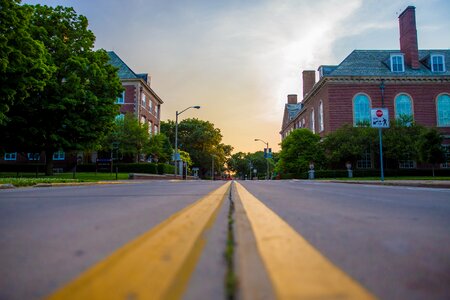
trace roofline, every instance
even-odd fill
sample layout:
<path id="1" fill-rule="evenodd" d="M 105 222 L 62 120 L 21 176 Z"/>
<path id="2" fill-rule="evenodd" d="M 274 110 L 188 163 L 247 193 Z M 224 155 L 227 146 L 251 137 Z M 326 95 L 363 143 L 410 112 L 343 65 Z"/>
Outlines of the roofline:
<path id="1" fill-rule="evenodd" d="M 129 78 L 125 79 L 121 79 L 121 81 L 126 82 L 134 82 L 138 81 L 147 88 L 150 92 L 156 99 L 160 104 L 163 104 L 164 102 L 156 93 L 142 78 Z"/>
<path id="2" fill-rule="evenodd" d="M 114 53 L 115 57 L 116 55 L 118 59 L 136 76 L 136 78 L 139 78 L 139 76 L 124 62 L 118 54 L 111 50 L 112 51 L 106 51 L 109 52 Z M 133 79 L 131 78 L 126 78 L 129 79 Z"/>
<path id="3" fill-rule="evenodd" d="M 394 81 L 398 82 L 399 81 L 404 82 L 409 81 L 418 82 L 450 82 L 450 76 L 402 76 L 341 76 L 325 75 L 314 85 L 312 89 L 300 103 L 307 103 L 312 96 L 316 94 L 319 89 L 328 81 L 337 82 L 362 81 L 368 82 L 379 81 L 384 80 L 385 82 Z"/>
<path id="4" fill-rule="evenodd" d="M 419 76 L 400 77 L 388 76 L 390 77 L 374 76 L 323 76 L 313 87 L 311 91 L 307 95 L 300 103 L 302 104 L 302 107 L 294 118 L 288 122 L 285 128 L 289 127 L 305 110 L 306 105 L 315 94 L 320 90 L 322 86 L 329 82 L 348 82 L 352 81 L 373 82 L 381 82 L 382 79 L 386 82 L 396 82 L 400 81 L 403 82 L 407 81 L 422 82 L 450 82 L 450 76 L 435 76 L 433 77 L 429 76 L 425 76 L 417 77 Z M 280 134 L 284 131 L 282 127 Z"/>

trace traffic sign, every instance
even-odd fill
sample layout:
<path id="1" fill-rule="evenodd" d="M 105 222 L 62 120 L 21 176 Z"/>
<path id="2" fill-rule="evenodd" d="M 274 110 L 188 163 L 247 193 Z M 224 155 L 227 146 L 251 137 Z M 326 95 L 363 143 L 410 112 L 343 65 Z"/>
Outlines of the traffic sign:
<path id="1" fill-rule="evenodd" d="M 274 157 L 272 155 L 272 149 L 270 148 L 264 148 L 264 158 L 270 158 Z"/>
<path id="2" fill-rule="evenodd" d="M 376 128 L 389 128 L 389 116 L 388 109 L 386 108 L 373 108 L 375 109 L 371 109 L 371 127 Z"/>

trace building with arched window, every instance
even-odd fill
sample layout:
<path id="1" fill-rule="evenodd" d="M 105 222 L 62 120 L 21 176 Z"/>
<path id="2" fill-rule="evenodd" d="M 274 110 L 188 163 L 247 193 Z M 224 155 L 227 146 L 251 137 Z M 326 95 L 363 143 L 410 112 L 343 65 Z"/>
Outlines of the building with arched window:
<path id="1" fill-rule="evenodd" d="M 324 137 L 329 133 L 334 131 L 346 124 L 351 124 L 355 126 L 367 125 L 370 120 L 370 112 L 372 108 L 385 107 L 389 109 L 389 120 L 398 120 L 407 124 L 413 121 L 419 124 L 429 127 L 436 127 L 444 136 L 444 144 L 450 150 L 450 49 L 418 50 L 417 31 L 415 25 L 415 7 L 409 6 L 399 15 L 400 43 L 400 50 L 354 50 L 339 65 L 323 65 L 318 68 L 318 72 L 311 70 L 302 71 L 303 87 L 303 99 L 297 103 L 291 94 L 289 106 L 295 108 L 295 114 L 291 113 L 288 118 L 284 117 L 280 133 L 283 140 L 294 128 L 294 125 L 306 120 L 307 127 Z M 367 167 L 371 164 L 361 164 Z"/>

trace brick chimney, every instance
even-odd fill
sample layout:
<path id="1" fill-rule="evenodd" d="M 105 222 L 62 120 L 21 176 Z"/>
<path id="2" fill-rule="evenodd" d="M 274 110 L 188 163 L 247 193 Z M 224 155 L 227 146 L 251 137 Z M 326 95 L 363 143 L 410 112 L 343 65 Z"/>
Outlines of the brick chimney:
<path id="1" fill-rule="evenodd" d="M 297 104 L 297 96 L 296 94 L 292 94 L 287 96 L 288 98 L 288 104 Z"/>
<path id="2" fill-rule="evenodd" d="M 417 35 L 415 15 L 415 6 L 408 6 L 399 16 L 400 42 L 400 49 L 404 56 L 406 65 L 408 65 L 413 69 L 419 69 L 418 44 L 417 39 Z"/>
<path id="3" fill-rule="evenodd" d="M 307 94 L 311 91 L 315 83 L 315 71 L 313 70 L 305 70 L 302 72 L 303 82 L 303 98 L 305 98 Z"/>

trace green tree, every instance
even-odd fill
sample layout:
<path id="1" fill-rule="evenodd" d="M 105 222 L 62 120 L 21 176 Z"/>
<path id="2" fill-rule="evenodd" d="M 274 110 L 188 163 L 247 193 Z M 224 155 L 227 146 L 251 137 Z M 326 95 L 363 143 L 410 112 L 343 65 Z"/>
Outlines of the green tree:
<path id="1" fill-rule="evenodd" d="M 326 154 L 330 168 L 344 168 L 347 161 L 355 165 L 357 160 L 360 159 L 364 152 L 368 150 L 376 152 L 378 143 L 377 137 L 378 135 L 376 129 L 368 127 L 355 127 L 351 125 L 345 125 L 326 136 L 323 141 L 322 146 Z"/>
<path id="2" fill-rule="evenodd" d="M 179 149 L 188 152 L 192 160 L 194 166 L 198 167 L 200 171 L 199 175 L 203 177 L 211 170 L 212 156 L 214 155 L 215 170 L 223 170 L 227 157 L 231 155 L 232 147 L 221 143 L 222 139 L 222 135 L 219 129 L 214 127 L 214 124 L 208 121 L 205 121 L 194 118 L 182 120 L 178 125 L 178 145 Z M 171 121 L 161 123 L 161 132 L 168 136 L 170 142 L 174 145 L 175 135 L 175 122 Z"/>
<path id="3" fill-rule="evenodd" d="M 134 162 L 138 163 L 140 161 L 140 157 L 145 154 L 150 153 L 152 148 L 150 142 L 150 136 L 148 130 L 148 123 L 140 124 L 139 120 L 129 113 L 122 119 L 117 119 L 115 125 L 109 135 L 103 148 L 105 150 L 110 150 L 111 145 L 115 142 L 118 146 L 119 152 L 124 156 L 132 158 Z"/>
<path id="4" fill-rule="evenodd" d="M 227 166 L 228 170 L 234 173 L 239 178 L 245 178 L 245 175 L 248 175 L 250 167 L 249 166 L 249 162 L 247 158 L 247 154 L 246 154 L 242 152 L 238 152 L 238 153 L 233 154 L 228 158 L 227 162 Z"/>
<path id="5" fill-rule="evenodd" d="M 12 104 L 21 102 L 28 97 L 34 92 L 41 91 L 44 87 L 46 82 L 55 70 L 53 66 L 46 64 L 46 60 L 47 52 L 43 43 L 33 38 L 30 33 L 30 22 L 33 11 L 31 7 L 19 5 L 20 0 L 0 0 L 0 100 L 0 125 L 4 124 L 8 121 L 7 114 Z"/>
<path id="6" fill-rule="evenodd" d="M 52 174 L 52 156 L 54 152 L 62 149 L 66 151 L 96 147 L 105 134 L 109 132 L 114 124 L 114 118 L 118 112 L 118 107 L 115 102 L 123 88 L 117 74 L 117 69 L 110 65 L 107 53 L 103 50 L 93 51 L 95 35 L 88 28 L 88 22 L 86 17 L 76 14 L 73 8 L 59 6 L 55 8 L 44 6 L 24 6 L 33 12 L 30 22 L 29 30 L 32 38 L 43 44 L 47 51 L 45 63 L 48 67 L 55 70 L 47 81 L 42 91 L 30 92 L 30 96 L 23 101 L 12 105 L 7 116 L 10 120 L 7 125 L 0 129 L 5 147 L 15 151 L 36 152 L 45 151 L 47 165 L 46 174 Z"/>
<path id="7" fill-rule="evenodd" d="M 442 145 L 443 138 L 441 133 L 434 128 L 429 129 L 425 129 L 421 135 L 420 140 L 418 145 L 419 151 L 419 159 L 421 162 L 428 163 L 432 165 L 432 171 L 433 177 L 435 176 L 434 169 L 436 164 L 441 163 L 445 161 L 445 154 L 444 149 Z"/>
<path id="8" fill-rule="evenodd" d="M 409 160 L 419 160 L 419 154 L 417 145 L 422 133 L 425 129 L 424 127 L 416 124 L 408 117 L 406 116 L 398 120 L 392 120 L 390 123 L 390 128 L 383 130 L 383 154 L 387 162 L 391 161 L 393 166 L 398 167 L 400 161 Z"/>
<path id="9" fill-rule="evenodd" d="M 320 143 L 320 136 L 311 132 L 309 129 L 296 129 L 290 133 L 290 135 L 283 140 L 281 144 L 281 150 L 279 154 L 279 161 L 277 165 L 277 171 L 287 173 L 293 173 L 300 174 L 309 170 L 309 166 L 310 162 L 314 162 L 316 170 L 324 166 L 325 160 L 323 149 Z"/>
<path id="10" fill-rule="evenodd" d="M 171 160 L 173 152 L 173 148 L 172 148 L 168 139 L 166 135 L 162 133 L 151 136 L 150 138 L 148 150 L 148 154 L 152 155 L 152 158 L 157 160 L 158 162 L 163 163 L 167 163 Z"/>

